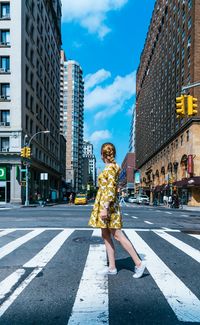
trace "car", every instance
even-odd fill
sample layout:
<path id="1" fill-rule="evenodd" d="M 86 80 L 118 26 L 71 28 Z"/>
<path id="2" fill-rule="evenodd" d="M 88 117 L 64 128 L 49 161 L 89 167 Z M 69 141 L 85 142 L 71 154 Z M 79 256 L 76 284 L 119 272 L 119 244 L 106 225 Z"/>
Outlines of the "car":
<path id="1" fill-rule="evenodd" d="M 87 204 L 87 198 L 86 194 L 77 194 L 75 198 L 74 204 L 77 205 Z"/>
<path id="2" fill-rule="evenodd" d="M 137 203 L 137 196 L 131 196 L 128 198 L 128 202 L 131 203 Z"/>
<path id="3" fill-rule="evenodd" d="M 137 203 L 140 204 L 147 204 L 147 206 L 150 202 L 149 197 L 146 195 L 139 195 L 137 198 Z"/>

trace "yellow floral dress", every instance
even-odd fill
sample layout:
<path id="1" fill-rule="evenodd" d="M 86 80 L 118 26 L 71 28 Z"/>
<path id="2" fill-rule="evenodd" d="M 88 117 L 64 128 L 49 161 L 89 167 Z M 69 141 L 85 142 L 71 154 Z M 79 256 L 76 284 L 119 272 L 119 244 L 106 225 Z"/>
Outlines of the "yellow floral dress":
<path id="1" fill-rule="evenodd" d="M 118 200 L 117 195 L 117 185 L 120 168 L 117 164 L 113 163 L 109 163 L 105 168 L 98 178 L 98 183 L 99 187 L 94 205 L 89 221 L 88 225 L 99 228 L 105 228 L 122 229 L 122 219 Z M 105 209 L 104 205 L 109 204 L 108 215 L 107 219 L 101 219 L 100 212 Z"/>

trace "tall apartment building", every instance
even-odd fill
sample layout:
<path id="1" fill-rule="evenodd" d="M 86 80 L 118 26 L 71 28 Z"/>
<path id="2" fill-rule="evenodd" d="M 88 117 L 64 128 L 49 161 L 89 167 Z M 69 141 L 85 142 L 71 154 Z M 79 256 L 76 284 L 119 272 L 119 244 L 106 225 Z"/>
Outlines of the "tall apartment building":
<path id="1" fill-rule="evenodd" d="M 83 160 L 83 134 L 84 112 L 84 85 L 83 74 L 81 66 L 77 62 L 70 60 L 65 62 L 65 58 L 66 57 L 62 56 L 63 66 L 63 76 L 64 80 L 63 97 L 63 114 L 61 118 L 61 131 L 66 139 L 66 182 L 70 185 L 71 183 L 71 188 L 76 192 L 82 189 Z"/>
<path id="2" fill-rule="evenodd" d="M 83 144 L 83 155 L 84 167 L 83 180 L 83 184 L 86 185 L 89 183 L 95 187 L 96 187 L 96 158 L 94 154 L 93 145 L 88 141 L 84 141 Z"/>
<path id="3" fill-rule="evenodd" d="M 154 9 L 137 73 L 136 92 L 136 166 L 141 172 L 141 185 L 146 192 L 162 200 L 162 196 L 177 189 L 184 202 L 190 205 L 200 205 L 200 154 L 199 150 L 200 118 L 200 108 L 198 115 L 191 118 L 177 119 L 175 109 L 175 98 L 180 95 L 182 86 L 193 82 L 200 81 L 200 26 L 199 22 L 200 8 L 200 1 L 190 0 L 170 0 L 157 0 Z M 200 87 L 191 89 L 188 93 L 197 97 L 200 104 Z"/>
<path id="4" fill-rule="evenodd" d="M 135 127 L 136 115 L 135 117 L 136 113 L 136 112 L 135 108 L 132 115 L 131 124 L 130 131 L 129 146 L 129 152 L 135 152 Z"/>
<path id="5" fill-rule="evenodd" d="M 5 176 L 0 177 L 0 183 L 1 201 L 8 202 L 22 202 L 25 190 L 20 181 L 21 160 L 20 152 L 25 142 L 30 141 L 31 137 L 38 132 L 49 130 L 50 134 L 39 134 L 32 139 L 31 144 L 32 157 L 30 163 L 30 195 L 33 196 L 37 193 L 47 196 L 50 188 L 54 193 L 54 198 L 58 193 L 61 175 L 60 170 L 60 142 L 59 125 L 60 61 L 61 33 L 61 0 L 52 1 L 42 0 L 13 0 L 11 1 L 0 1 L 0 171 Z M 40 181 L 40 172 L 49 174 L 48 181 Z"/>

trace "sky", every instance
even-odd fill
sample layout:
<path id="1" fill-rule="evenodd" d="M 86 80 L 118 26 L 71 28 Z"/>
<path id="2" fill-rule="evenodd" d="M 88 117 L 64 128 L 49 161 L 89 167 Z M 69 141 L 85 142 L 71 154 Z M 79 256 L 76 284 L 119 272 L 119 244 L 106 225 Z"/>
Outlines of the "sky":
<path id="1" fill-rule="evenodd" d="M 67 59 L 78 61 L 83 70 L 85 85 L 84 130 L 84 139 L 92 142 L 94 146 L 94 150 L 97 160 L 97 168 L 102 168 L 102 163 L 100 157 L 100 148 L 103 142 L 111 142 L 115 144 L 117 151 L 116 161 L 121 164 L 129 148 L 129 139 L 132 111 L 134 107 L 136 86 L 136 74 L 153 10 L 155 2 L 155 0 L 62 0 L 62 46 L 65 51 Z"/>

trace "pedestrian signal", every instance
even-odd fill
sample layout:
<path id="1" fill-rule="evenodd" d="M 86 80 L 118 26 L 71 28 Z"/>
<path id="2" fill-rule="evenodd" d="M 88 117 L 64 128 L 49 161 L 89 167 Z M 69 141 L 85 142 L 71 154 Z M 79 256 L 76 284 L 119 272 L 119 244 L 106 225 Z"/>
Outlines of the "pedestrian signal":
<path id="1" fill-rule="evenodd" d="M 188 96 L 181 95 L 181 96 L 176 98 L 176 109 L 177 117 L 185 117 L 185 97 L 186 97 Z"/>
<path id="2" fill-rule="evenodd" d="M 198 113 L 197 106 L 198 108 L 197 101 L 198 101 L 197 98 L 194 97 L 190 95 L 186 96 L 188 97 L 187 100 L 187 106 L 188 116 L 193 116 L 197 114 Z"/>

